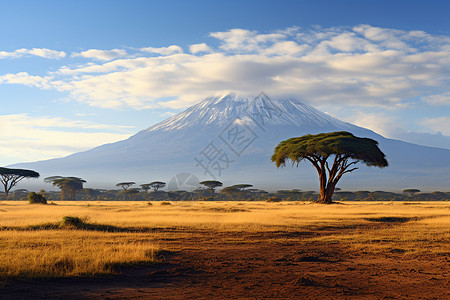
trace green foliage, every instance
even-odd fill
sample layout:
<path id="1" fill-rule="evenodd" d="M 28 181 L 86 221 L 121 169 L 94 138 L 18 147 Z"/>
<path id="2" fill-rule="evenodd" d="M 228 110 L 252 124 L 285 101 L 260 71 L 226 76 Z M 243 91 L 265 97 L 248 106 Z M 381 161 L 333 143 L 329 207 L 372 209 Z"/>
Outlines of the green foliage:
<path id="1" fill-rule="evenodd" d="M 300 137 L 293 138 L 283 141 L 277 146 L 271 159 L 276 163 L 277 167 L 284 166 L 287 160 L 291 160 L 293 164 L 298 163 L 305 159 L 312 157 L 320 157 L 327 158 L 333 155 L 340 155 L 358 161 L 362 162 L 369 166 L 386 167 L 388 163 L 384 155 L 378 147 L 378 142 L 368 138 L 359 138 L 348 132 L 343 131 L 341 132 L 323 133 L 315 135 L 307 135 Z"/>
<path id="2" fill-rule="evenodd" d="M 146 184 L 142 184 L 140 185 L 143 190 L 147 192 L 151 187 L 156 193 L 159 189 L 165 187 L 166 183 L 161 181 L 156 181 Z"/>
<path id="3" fill-rule="evenodd" d="M 237 184 L 235 185 L 231 186 L 239 191 L 242 191 L 248 188 L 253 187 L 253 185 L 249 184 Z"/>
<path id="4" fill-rule="evenodd" d="M 46 182 L 51 183 L 61 189 L 61 200 L 65 200 L 66 196 L 67 196 L 69 200 L 75 200 L 75 196 L 77 192 L 83 190 L 83 184 L 87 182 L 86 181 L 80 178 L 76 177 L 69 177 L 55 176 L 51 176 L 53 177 L 48 177 L 43 180 Z"/>
<path id="5" fill-rule="evenodd" d="M 91 200 L 97 200 L 100 195 L 101 195 L 101 191 L 97 189 L 88 188 L 84 188 L 83 191 L 85 197 Z"/>
<path id="6" fill-rule="evenodd" d="M 4 185 L 5 200 L 8 200 L 8 194 L 12 187 L 13 187 L 24 178 L 37 178 L 41 175 L 37 172 L 32 170 L 22 169 L 16 169 L 0 167 L 0 182 Z"/>
<path id="7" fill-rule="evenodd" d="M 150 188 L 150 184 L 149 183 L 147 184 L 142 184 L 140 185 L 142 190 L 146 192 L 148 192 L 148 191 Z"/>
<path id="8" fill-rule="evenodd" d="M 404 189 L 402 192 L 405 194 L 409 195 L 407 196 L 412 196 L 417 193 L 422 192 L 418 189 Z"/>
<path id="9" fill-rule="evenodd" d="M 167 197 L 172 201 L 183 201 L 192 200 L 192 193 L 182 190 L 178 191 L 172 191 L 167 193 Z"/>
<path id="10" fill-rule="evenodd" d="M 135 182 L 119 182 L 121 183 L 117 183 L 116 186 L 118 186 L 125 190 L 126 190 L 131 186 L 135 184 Z"/>
<path id="11" fill-rule="evenodd" d="M 355 137 L 352 133 L 342 131 L 342 132 L 323 133 L 315 135 L 307 135 L 300 137 L 292 138 L 281 142 L 274 150 L 271 160 L 276 163 L 276 167 L 285 166 L 287 161 L 292 161 L 292 165 L 299 165 L 301 161 L 306 160 L 313 164 L 317 171 L 319 176 L 319 181 L 320 193 L 318 203 L 331 203 L 334 191 L 338 182 L 344 174 L 351 172 L 357 169 L 356 167 L 349 168 L 356 163 L 361 162 L 369 166 L 386 167 L 388 163 L 384 155 L 378 147 L 378 142 L 372 139 Z M 330 168 L 328 160 L 330 157 L 333 162 Z"/>
<path id="12" fill-rule="evenodd" d="M 122 193 L 124 197 L 123 200 L 125 200 L 125 196 L 128 196 L 134 200 L 139 193 L 140 189 L 138 188 L 134 188 L 130 189 L 123 190 L 119 193 Z"/>
<path id="13" fill-rule="evenodd" d="M 67 228 L 82 228 L 85 224 L 84 220 L 78 217 L 66 216 L 64 216 L 60 225 L 60 227 Z"/>
<path id="14" fill-rule="evenodd" d="M 199 183 L 205 186 L 213 192 L 214 192 L 214 189 L 223 185 L 223 183 L 219 181 L 213 180 L 206 180 L 208 181 L 203 181 Z"/>
<path id="15" fill-rule="evenodd" d="M 41 194 L 36 193 L 34 192 L 30 192 L 27 197 L 30 204 L 47 204 L 47 199 Z"/>
<path id="16" fill-rule="evenodd" d="M 157 181 L 153 181 L 155 182 L 151 182 L 149 185 L 155 192 L 164 187 L 166 184 L 165 182 Z"/>

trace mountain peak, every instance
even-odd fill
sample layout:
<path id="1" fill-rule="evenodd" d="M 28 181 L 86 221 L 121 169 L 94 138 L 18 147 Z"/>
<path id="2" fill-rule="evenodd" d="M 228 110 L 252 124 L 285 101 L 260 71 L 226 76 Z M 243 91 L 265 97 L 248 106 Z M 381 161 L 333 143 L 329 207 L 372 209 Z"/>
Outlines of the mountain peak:
<path id="1" fill-rule="evenodd" d="M 207 125 L 226 126 L 230 122 L 236 119 L 249 119 L 255 121 L 258 119 L 263 119 L 270 123 L 280 125 L 290 125 L 312 127 L 316 126 L 327 127 L 348 127 L 350 125 L 317 110 L 311 106 L 295 98 L 282 97 L 272 98 L 263 92 L 260 92 L 256 97 L 246 96 L 241 96 L 231 92 L 223 94 L 207 97 L 184 111 L 174 116 L 144 130 L 146 132 L 150 132 L 159 130 L 168 131 Z"/>

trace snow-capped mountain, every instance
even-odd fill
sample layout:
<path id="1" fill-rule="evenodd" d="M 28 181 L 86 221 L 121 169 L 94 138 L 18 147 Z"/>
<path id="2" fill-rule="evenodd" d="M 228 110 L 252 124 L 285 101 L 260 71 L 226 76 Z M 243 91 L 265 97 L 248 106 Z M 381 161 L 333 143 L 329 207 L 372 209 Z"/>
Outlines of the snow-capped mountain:
<path id="1" fill-rule="evenodd" d="M 317 177 L 314 170 L 305 163 L 298 168 L 288 168 L 277 169 L 270 160 L 274 147 L 281 141 L 294 136 L 346 130 L 358 136 L 369 137 L 379 141 L 381 150 L 386 154 L 390 167 L 384 169 L 368 168 L 364 166 L 342 180 L 342 187 L 350 189 L 402 189 L 408 187 L 441 188 L 450 182 L 450 150 L 426 147 L 384 138 L 372 131 L 336 119 L 294 98 L 280 98 L 272 99 L 262 93 L 255 97 L 243 97 L 233 94 L 206 98 L 182 112 L 139 132 L 125 140 L 101 146 L 62 158 L 16 165 L 14 166 L 33 169 L 45 176 L 55 175 L 78 176 L 87 180 L 93 186 L 99 184 L 111 186 L 115 183 L 124 180 L 131 180 L 142 183 L 157 180 L 169 181 L 181 173 L 192 174 L 201 180 L 214 178 L 223 181 L 225 185 L 246 182 L 262 188 L 271 189 L 291 188 L 310 189 L 317 186 Z"/>

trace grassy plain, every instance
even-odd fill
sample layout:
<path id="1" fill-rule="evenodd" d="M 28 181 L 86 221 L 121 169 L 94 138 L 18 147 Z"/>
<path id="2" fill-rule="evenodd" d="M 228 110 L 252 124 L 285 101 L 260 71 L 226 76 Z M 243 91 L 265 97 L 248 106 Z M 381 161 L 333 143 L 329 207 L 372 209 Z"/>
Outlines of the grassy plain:
<path id="1" fill-rule="evenodd" d="M 262 202 L 173 202 L 169 206 L 154 201 L 150 206 L 145 202 L 106 202 L 60 201 L 53 205 L 32 205 L 18 201 L 0 202 L 0 273 L 3 280 L 22 278 L 64 277 L 101 275 L 119 273 L 121 265 L 146 264 L 158 261 L 158 251 L 170 251 L 192 256 L 194 252 L 210 264 L 214 259 L 208 256 L 213 251 L 228 251 L 229 262 L 236 262 L 231 253 L 243 245 L 250 251 L 253 244 L 261 248 L 279 245 L 296 254 L 284 256 L 280 261 L 279 252 L 267 253 L 264 262 L 273 258 L 275 263 L 290 261 L 289 268 L 301 261 L 324 262 L 324 257 L 344 260 L 345 255 L 389 259 L 396 259 L 416 261 L 427 260 L 441 262 L 449 257 L 450 226 L 450 202 L 426 202 L 420 203 L 398 202 L 348 202 L 331 205 L 322 205 L 299 202 L 266 203 Z M 84 228 L 72 228 L 60 225 L 64 216 L 80 217 L 89 226 Z M 320 279 L 316 273 L 315 281 L 301 277 L 300 283 L 307 288 L 319 284 Z M 292 257 L 314 246 L 315 252 L 293 262 Z M 335 254 L 337 248 L 346 253 Z M 159 261 L 169 261 L 160 257 Z"/>

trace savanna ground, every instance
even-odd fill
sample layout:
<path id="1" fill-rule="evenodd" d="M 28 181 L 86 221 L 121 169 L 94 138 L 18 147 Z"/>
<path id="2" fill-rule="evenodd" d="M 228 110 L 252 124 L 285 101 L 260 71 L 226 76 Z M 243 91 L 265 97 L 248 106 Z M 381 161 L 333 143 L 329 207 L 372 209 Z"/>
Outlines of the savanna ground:
<path id="1" fill-rule="evenodd" d="M 17 201 L 2 202 L 0 208 L 0 299 L 52 298 L 65 299 L 224 299 L 258 299 L 265 298 L 288 299 L 448 299 L 450 266 L 450 202 L 424 202 L 420 203 L 400 202 L 348 202 L 331 205 L 321 205 L 299 202 L 266 203 L 262 202 L 174 202 L 170 205 L 161 205 L 161 201 L 148 205 L 144 202 L 78 202 L 61 201 L 53 205 L 32 205 Z M 79 217 L 82 222 L 62 222 L 64 216 Z"/>

